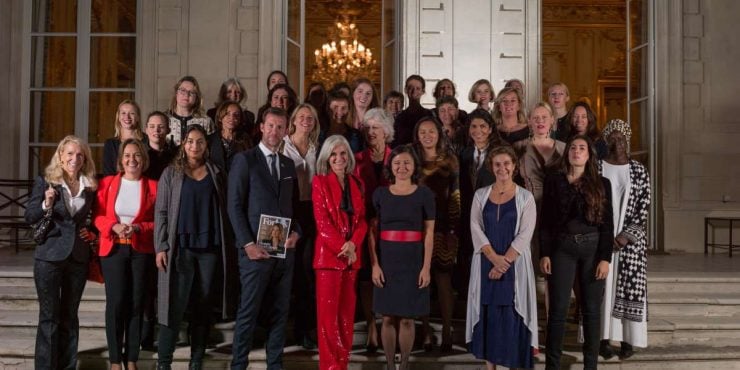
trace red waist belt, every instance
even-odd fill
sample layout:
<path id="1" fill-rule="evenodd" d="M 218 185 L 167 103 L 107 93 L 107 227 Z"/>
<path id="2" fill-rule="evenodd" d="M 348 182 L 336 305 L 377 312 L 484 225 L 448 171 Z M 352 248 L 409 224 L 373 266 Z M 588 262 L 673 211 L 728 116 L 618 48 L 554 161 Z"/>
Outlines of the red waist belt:
<path id="1" fill-rule="evenodd" d="M 393 230 L 389 231 L 380 231 L 380 240 L 399 242 L 416 242 L 421 241 L 423 236 L 422 232 L 418 231 L 397 231 Z"/>

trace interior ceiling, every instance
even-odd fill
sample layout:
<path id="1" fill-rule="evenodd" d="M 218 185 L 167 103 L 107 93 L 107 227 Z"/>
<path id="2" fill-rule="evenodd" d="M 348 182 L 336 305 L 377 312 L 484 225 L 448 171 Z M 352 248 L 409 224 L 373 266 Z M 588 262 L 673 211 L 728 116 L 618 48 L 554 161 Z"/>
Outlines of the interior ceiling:
<path id="1" fill-rule="evenodd" d="M 382 0 L 357 0 L 353 1 L 341 0 L 307 0 L 305 4 L 306 8 L 306 20 L 307 24 L 314 23 L 333 23 L 335 20 L 349 17 L 349 20 L 359 25 L 377 23 L 381 22 L 381 12 Z"/>

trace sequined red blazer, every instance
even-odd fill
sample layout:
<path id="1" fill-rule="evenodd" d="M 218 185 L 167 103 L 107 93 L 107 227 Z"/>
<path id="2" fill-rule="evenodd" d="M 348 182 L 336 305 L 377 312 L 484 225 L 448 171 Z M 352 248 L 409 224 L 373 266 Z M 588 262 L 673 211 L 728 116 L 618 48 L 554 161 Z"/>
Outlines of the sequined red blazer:
<path id="1" fill-rule="evenodd" d="M 345 211 L 340 209 L 342 190 L 337 176 L 333 172 L 326 175 L 315 175 L 312 181 L 312 196 L 317 232 L 313 263 L 314 269 L 338 269 L 342 270 L 348 268 L 348 261 L 346 257 L 337 257 L 344 243 L 350 239 L 356 247 L 357 260 L 351 265 L 351 269 L 359 269 L 361 265 L 362 247 L 367 230 L 367 224 L 365 218 L 365 206 L 363 185 L 361 180 L 353 175 L 349 175 L 349 181 L 352 206 L 354 211 L 350 218 Z"/>

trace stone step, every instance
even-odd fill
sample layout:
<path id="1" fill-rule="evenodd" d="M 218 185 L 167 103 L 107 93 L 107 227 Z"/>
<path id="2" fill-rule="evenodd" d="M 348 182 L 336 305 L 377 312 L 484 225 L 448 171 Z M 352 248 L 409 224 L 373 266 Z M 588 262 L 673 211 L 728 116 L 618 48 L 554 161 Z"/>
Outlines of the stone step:
<path id="1" fill-rule="evenodd" d="M 648 309 L 650 317 L 675 316 L 730 316 L 740 314 L 740 295 L 735 293 L 708 293 L 702 294 L 677 292 L 659 293 L 648 292 Z"/>
<path id="2" fill-rule="evenodd" d="M 34 286 L 33 272 L 25 270 L 8 270 L 0 272 L 0 287 L 13 286 Z M 28 268 L 31 270 L 33 269 L 30 265 Z"/>
<path id="3" fill-rule="evenodd" d="M 38 311 L 32 310 L 0 310 L 0 331 L 3 335 L 32 336 L 36 335 L 38 320 Z M 80 311 L 78 314 L 80 329 L 80 337 L 89 338 L 101 339 L 105 342 L 105 319 L 103 311 Z"/>
<path id="4" fill-rule="evenodd" d="M 693 345 L 689 346 L 657 347 L 638 350 L 632 358 L 621 362 L 617 357 L 607 361 L 600 359 L 599 368 L 609 370 L 634 370 L 740 369 L 740 346 L 717 347 Z M 411 367 L 416 369 L 445 370 L 457 369 L 464 370 L 477 370 L 484 367 L 481 361 L 476 359 L 459 347 L 455 347 L 451 353 L 427 353 L 416 349 L 411 356 Z M 34 341 L 33 337 L 7 338 L 0 334 L 0 367 L 16 369 L 32 369 Z M 104 344 L 98 340 L 81 337 L 79 348 L 79 369 L 102 369 L 108 367 L 107 360 L 108 354 Z M 318 354 L 316 350 L 308 351 L 296 346 L 285 347 L 284 364 L 285 368 L 295 370 L 317 369 L 318 365 Z M 384 368 L 384 356 L 381 350 L 375 355 L 368 355 L 363 349 L 356 347 L 352 352 L 349 369 L 356 370 L 379 370 Z M 231 359 L 230 345 L 225 344 L 208 351 L 204 366 L 213 369 L 227 369 Z M 577 346 L 567 344 L 563 354 L 562 369 L 582 369 L 582 356 Z M 180 347 L 175 350 L 173 369 L 187 369 L 190 348 Z M 256 348 L 250 355 L 250 369 L 266 369 L 265 350 Z M 138 364 L 140 369 L 153 369 L 156 362 L 156 353 L 143 351 Z M 544 353 L 536 355 L 536 370 L 544 369 Z"/>
<path id="5" fill-rule="evenodd" d="M 38 303 L 36 289 L 32 286 L 0 286 L 0 310 L 21 310 L 38 312 Z M 88 282 L 84 291 L 80 307 L 80 311 L 105 311 L 105 290 L 102 284 Z"/>
<path id="6" fill-rule="evenodd" d="M 649 273 L 648 280 L 648 291 L 658 293 L 694 293 L 698 294 L 717 293 L 731 293 L 740 294 L 740 274 L 736 273 L 718 272 L 688 272 L 686 273 L 664 272 Z"/>
<path id="7" fill-rule="evenodd" d="M 648 337 L 650 346 L 665 346 L 703 345 L 720 347 L 727 346 L 740 346 L 740 315 L 725 317 L 689 316 L 667 317 L 661 317 L 650 321 L 648 325 L 649 330 Z"/>

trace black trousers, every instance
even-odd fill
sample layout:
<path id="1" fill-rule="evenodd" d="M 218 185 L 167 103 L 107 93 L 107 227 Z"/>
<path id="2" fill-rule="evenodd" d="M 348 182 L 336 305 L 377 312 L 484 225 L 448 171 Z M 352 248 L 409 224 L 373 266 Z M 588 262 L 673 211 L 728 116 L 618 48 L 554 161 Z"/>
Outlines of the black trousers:
<path id="1" fill-rule="evenodd" d="M 264 310 L 268 317 L 268 338 L 265 345 L 267 369 L 272 370 L 283 369 L 282 358 L 285 339 L 285 328 L 288 318 L 295 254 L 292 249 L 288 249 L 285 259 L 272 258 L 265 260 L 251 261 L 242 248 L 239 252 L 239 266 L 241 287 L 240 300 L 234 330 L 234 337 L 232 350 L 233 356 L 231 370 L 246 370 L 248 366 L 248 355 L 251 349 L 254 332 L 260 311 Z M 268 290 L 270 298 L 266 298 Z"/>
<path id="2" fill-rule="evenodd" d="M 39 317 L 35 348 L 35 369 L 75 369 L 77 365 L 77 355 L 79 332 L 78 310 L 86 282 L 88 267 L 87 263 L 76 262 L 71 255 L 66 260 L 50 262 L 36 259 L 34 265 L 34 278 L 39 304 Z"/>
<path id="3" fill-rule="evenodd" d="M 316 281 L 315 274 L 312 266 L 314 253 L 315 235 L 315 225 L 312 202 L 310 201 L 301 201 L 296 210 L 296 217 L 300 223 L 303 234 L 296 246 L 295 253 L 295 261 L 293 279 L 293 287 L 294 301 L 292 305 L 295 314 L 294 331 L 295 338 L 301 345 L 301 340 L 317 329 L 316 316 L 316 291 L 315 287 Z"/>
<path id="4" fill-rule="evenodd" d="M 551 255 L 551 275 L 548 280 L 548 286 L 550 303 L 546 339 L 546 370 L 559 370 L 562 351 L 566 317 L 570 301 L 571 290 L 575 278 L 581 287 L 582 297 L 580 307 L 583 318 L 584 342 L 583 347 L 584 369 L 588 370 L 597 368 L 599 345 L 599 338 L 600 310 L 604 294 L 605 280 L 595 280 L 596 267 L 599 262 L 596 254 L 599 237 L 596 232 L 577 239 L 563 236 L 558 241 L 557 246 Z"/>
<path id="5" fill-rule="evenodd" d="M 108 345 L 110 362 L 119 364 L 125 359 L 130 362 L 138 362 L 143 313 L 148 287 L 156 283 L 146 278 L 150 275 L 149 270 L 154 267 L 154 255 L 150 253 L 139 253 L 132 249 L 130 245 L 123 245 L 115 244 L 110 254 L 101 258 L 101 267 L 105 279 L 106 307 L 105 319 L 106 325 L 106 336 Z"/>
<path id="6" fill-rule="evenodd" d="M 195 251 L 185 248 L 180 248 L 174 261 L 170 261 L 170 268 L 174 268 L 171 272 L 173 276 L 170 287 L 171 296 L 169 313 L 171 326 L 159 325 L 158 364 L 171 364 L 180 325 L 187 307 L 191 313 L 190 323 L 191 335 L 191 362 L 201 362 L 204 357 L 209 328 L 211 322 L 213 307 L 212 295 L 214 276 L 220 263 L 220 254 L 212 249 L 205 251 Z"/>

